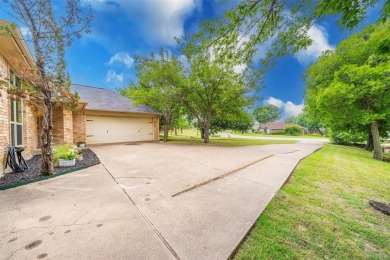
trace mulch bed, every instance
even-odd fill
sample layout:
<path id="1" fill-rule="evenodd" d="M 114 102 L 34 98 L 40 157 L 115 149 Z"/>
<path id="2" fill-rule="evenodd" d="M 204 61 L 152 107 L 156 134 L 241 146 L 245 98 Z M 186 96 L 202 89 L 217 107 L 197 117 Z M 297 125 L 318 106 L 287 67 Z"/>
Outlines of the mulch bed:
<path id="1" fill-rule="evenodd" d="M 41 175 L 40 171 L 41 161 L 41 155 L 37 155 L 26 161 L 29 168 L 26 172 L 22 173 L 8 173 L 4 175 L 4 176 L 0 178 L 0 188 L 2 188 L 13 185 L 31 181 L 45 176 Z M 61 173 L 73 171 L 101 163 L 99 159 L 94 152 L 87 148 L 82 150 L 83 160 L 81 161 L 76 161 L 76 166 L 66 167 L 58 167 L 54 168 L 54 174 L 50 176 L 60 175 Z"/>

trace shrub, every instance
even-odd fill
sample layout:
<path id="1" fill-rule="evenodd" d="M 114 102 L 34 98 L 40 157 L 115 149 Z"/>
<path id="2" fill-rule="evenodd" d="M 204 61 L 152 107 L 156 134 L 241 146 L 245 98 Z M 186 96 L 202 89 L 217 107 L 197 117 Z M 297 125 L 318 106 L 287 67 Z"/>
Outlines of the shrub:
<path id="1" fill-rule="evenodd" d="M 284 128 L 284 133 L 288 135 L 290 135 L 297 136 L 302 134 L 302 131 L 300 127 L 298 126 L 288 126 Z"/>
<path id="2" fill-rule="evenodd" d="M 360 133 L 346 132 L 340 132 L 336 133 L 331 133 L 331 138 L 333 143 L 336 144 L 346 145 L 347 144 L 355 144 L 364 142 L 366 140 L 366 136 L 365 135 Z"/>

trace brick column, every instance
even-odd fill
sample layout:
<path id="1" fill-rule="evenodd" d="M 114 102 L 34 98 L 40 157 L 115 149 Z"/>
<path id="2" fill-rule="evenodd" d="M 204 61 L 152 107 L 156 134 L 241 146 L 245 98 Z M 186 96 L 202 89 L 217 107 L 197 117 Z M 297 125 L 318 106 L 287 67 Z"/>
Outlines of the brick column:
<path id="1" fill-rule="evenodd" d="M 84 142 L 86 142 L 86 116 L 84 112 L 85 111 L 73 111 L 73 143 L 76 144 L 81 141 Z"/>
<path id="2" fill-rule="evenodd" d="M 65 109 L 62 107 L 57 107 L 54 109 L 53 116 L 53 143 L 56 145 L 73 144 L 73 122 L 72 111 Z"/>
<path id="3" fill-rule="evenodd" d="M 154 118 L 153 116 L 153 127 L 154 139 L 155 141 L 159 141 L 159 116 L 155 116 Z"/>

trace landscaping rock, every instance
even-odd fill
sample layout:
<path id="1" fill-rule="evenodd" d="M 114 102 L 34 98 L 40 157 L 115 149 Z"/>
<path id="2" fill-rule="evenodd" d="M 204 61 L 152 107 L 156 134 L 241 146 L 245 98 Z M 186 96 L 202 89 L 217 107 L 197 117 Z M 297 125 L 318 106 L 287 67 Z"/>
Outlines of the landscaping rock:
<path id="1" fill-rule="evenodd" d="M 29 169 L 23 173 L 8 173 L 4 175 L 4 176 L 0 178 L 0 188 L 11 185 L 33 180 L 44 176 L 40 174 L 41 159 L 41 155 L 37 155 L 26 161 L 26 162 L 29 167 Z M 82 153 L 83 155 L 83 161 L 76 161 L 76 166 L 66 167 L 54 167 L 54 175 L 61 173 L 66 171 L 75 170 L 89 166 L 95 165 L 100 163 L 99 159 L 94 152 L 89 149 L 83 149 Z"/>

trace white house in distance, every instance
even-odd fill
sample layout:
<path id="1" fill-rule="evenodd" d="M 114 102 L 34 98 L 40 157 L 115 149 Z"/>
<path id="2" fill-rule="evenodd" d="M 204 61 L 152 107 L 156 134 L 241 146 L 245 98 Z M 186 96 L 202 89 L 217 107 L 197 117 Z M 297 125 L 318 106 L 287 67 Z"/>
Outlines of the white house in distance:
<path id="1" fill-rule="evenodd" d="M 253 128 L 261 133 L 273 134 L 277 133 L 281 133 L 283 132 L 285 127 L 292 126 L 297 126 L 301 128 L 303 135 L 305 132 L 305 128 L 296 124 L 292 123 L 275 122 L 271 122 L 273 123 L 263 124 L 256 123 Z"/>

